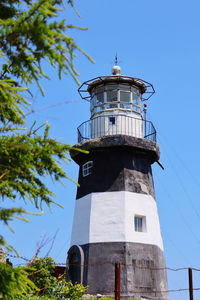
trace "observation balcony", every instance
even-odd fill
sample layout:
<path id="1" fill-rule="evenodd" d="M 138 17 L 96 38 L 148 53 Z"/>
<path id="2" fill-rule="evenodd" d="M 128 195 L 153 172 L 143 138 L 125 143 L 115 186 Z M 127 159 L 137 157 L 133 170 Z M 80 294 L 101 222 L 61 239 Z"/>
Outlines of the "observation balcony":
<path id="1" fill-rule="evenodd" d="M 154 126 L 152 122 L 150 121 L 143 120 L 140 118 L 119 114 L 113 114 L 111 115 L 105 115 L 97 116 L 90 120 L 84 122 L 77 128 L 78 134 L 78 143 L 91 139 L 93 139 L 110 135 L 124 135 L 147 139 L 156 142 L 156 131 Z"/>

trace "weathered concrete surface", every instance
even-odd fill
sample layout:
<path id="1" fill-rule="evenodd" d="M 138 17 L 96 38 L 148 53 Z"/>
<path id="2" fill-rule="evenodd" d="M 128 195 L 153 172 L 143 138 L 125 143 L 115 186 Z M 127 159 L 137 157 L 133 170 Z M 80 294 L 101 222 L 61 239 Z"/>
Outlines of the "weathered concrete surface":
<path id="1" fill-rule="evenodd" d="M 89 285 L 88 294 L 104 294 L 102 295 L 114 294 L 115 271 L 114 273 L 115 263 L 121 263 L 121 297 L 135 297 L 139 300 L 141 296 L 146 299 L 165 300 L 169 300 L 168 293 L 159 292 L 168 290 L 166 270 L 165 269 L 165 264 L 164 255 L 158 246 L 133 243 L 118 243 L 98 243 L 83 245 L 81 246 L 84 252 L 84 259 L 85 263 L 83 279 L 84 285 Z"/>
<path id="2" fill-rule="evenodd" d="M 84 150 L 89 150 L 89 151 L 96 148 L 105 148 L 110 147 L 108 148 L 117 147 L 131 147 L 134 152 L 137 153 L 143 154 L 148 156 L 151 163 L 155 162 L 155 161 L 159 160 L 160 155 L 160 151 L 158 146 L 156 142 L 149 140 L 146 139 L 123 135 L 109 135 L 111 136 L 106 136 L 98 138 L 88 140 L 75 145 L 72 147 Z M 79 158 L 78 158 L 81 154 L 81 153 L 75 150 L 71 150 L 70 153 L 71 156 L 74 161 L 78 162 Z"/>
<path id="3" fill-rule="evenodd" d="M 90 193 L 100 192 L 121 191 L 127 191 L 152 195 L 155 199 L 151 166 L 151 162 L 148 155 L 146 155 L 136 152 L 134 148 L 130 147 L 126 148 L 122 147 L 110 147 L 108 148 L 95 148 L 91 149 L 89 154 L 79 155 L 78 162 L 80 166 L 79 173 L 79 177 L 78 181 L 80 185 L 77 189 L 77 199 L 78 199 Z M 93 161 L 93 165 L 92 174 L 84 177 L 82 173 L 82 165 L 88 161 Z"/>

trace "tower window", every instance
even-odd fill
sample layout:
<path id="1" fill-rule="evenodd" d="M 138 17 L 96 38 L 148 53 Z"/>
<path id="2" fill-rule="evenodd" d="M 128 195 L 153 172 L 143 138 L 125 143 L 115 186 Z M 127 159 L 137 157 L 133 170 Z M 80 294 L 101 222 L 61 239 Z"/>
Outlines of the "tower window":
<path id="1" fill-rule="evenodd" d="M 93 162 L 94 161 L 89 161 L 85 163 L 82 167 L 82 173 L 84 177 L 89 175 L 92 174 Z"/>
<path id="2" fill-rule="evenodd" d="M 141 216 L 135 215 L 134 220 L 135 231 L 138 232 L 146 232 L 146 218 L 145 216 Z"/>
<path id="3" fill-rule="evenodd" d="M 109 117 L 109 125 L 115 125 L 115 117 Z"/>

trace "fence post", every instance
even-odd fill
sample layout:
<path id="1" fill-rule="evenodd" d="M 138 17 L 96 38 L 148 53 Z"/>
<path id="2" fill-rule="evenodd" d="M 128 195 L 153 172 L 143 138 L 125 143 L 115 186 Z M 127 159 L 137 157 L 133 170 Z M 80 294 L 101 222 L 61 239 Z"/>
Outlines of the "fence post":
<path id="1" fill-rule="evenodd" d="M 120 263 L 116 263 L 115 266 L 115 300 L 120 300 Z"/>
<path id="2" fill-rule="evenodd" d="M 188 268 L 189 282 L 189 296 L 190 298 L 188 299 L 193 300 L 193 286 L 192 273 L 192 269 L 190 268 Z"/>

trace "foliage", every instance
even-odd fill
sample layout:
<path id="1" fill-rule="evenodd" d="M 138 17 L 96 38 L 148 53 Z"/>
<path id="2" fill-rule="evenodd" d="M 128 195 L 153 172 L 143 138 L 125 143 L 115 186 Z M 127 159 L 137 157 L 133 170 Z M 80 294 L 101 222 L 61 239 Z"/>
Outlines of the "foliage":
<path id="1" fill-rule="evenodd" d="M 63 299 L 80 300 L 84 294 L 87 288 L 80 284 L 76 284 L 74 285 L 70 282 L 66 283 L 64 276 L 61 276 L 58 281 L 56 277 L 53 276 L 55 264 L 51 256 L 46 258 L 39 258 L 34 261 L 26 267 L 20 267 L 14 268 L 9 265 L 4 263 L 0 263 L 0 294 L 5 300 L 9 300 L 13 299 L 18 300 L 50 300 Z"/>
<path id="2" fill-rule="evenodd" d="M 101 297 L 97 299 L 101 300 L 113 300 L 116 298 L 112 297 Z M 123 300 L 127 299 L 132 300 L 137 300 L 137 299 L 132 297 L 128 298 L 123 298 L 123 297 L 119 299 Z M 90 297 L 89 299 L 92 300 L 97 298 Z"/>
<path id="3" fill-rule="evenodd" d="M 70 30 L 75 28 L 84 30 L 68 23 L 57 15 L 65 9 L 63 0 L 1 0 L 0 5 L 0 145 L 0 195 L 2 201 L 16 201 L 20 196 L 26 204 L 27 199 L 31 201 L 34 207 L 40 210 L 39 214 L 43 213 L 43 202 L 49 206 L 53 203 L 53 192 L 46 187 L 44 177 L 49 176 L 55 181 L 60 181 L 65 178 L 69 178 L 60 165 L 69 161 L 68 155 L 69 145 L 62 144 L 49 137 L 49 124 L 43 124 L 38 126 L 34 123 L 29 129 L 25 128 L 27 109 L 30 109 L 30 104 L 27 100 L 27 95 L 31 95 L 31 84 L 36 83 L 44 95 L 40 82 L 42 78 L 50 79 L 44 71 L 43 65 L 47 65 L 57 69 L 59 78 L 64 74 L 68 73 L 78 82 L 77 78 L 78 74 L 74 67 L 75 51 L 82 53 L 92 61 L 90 57 L 81 49 L 69 35 Z M 12 268 L 7 265 L 1 265 L 1 275 L 0 290 L 4 299 L 11 299 L 13 294 L 26 293 L 35 288 L 34 284 L 29 280 L 25 268 Z M 25 215 L 28 211 L 15 205 L 9 208 L 4 203 L 4 207 L 0 207 L 0 221 L 12 229 L 9 222 L 16 218 L 26 221 Z M 0 244 L 9 250 L 13 250 L 12 246 L 8 245 L 4 237 L 0 234 Z M 74 8 L 73 0 L 65 0 L 68 7 Z M 55 278 L 51 278 L 48 284 L 54 284 Z M 46 279 L 43 277 L 43 284 Z"/>
<path id="4" fill-rule="evenodd" d="M 21 295 L 25 293 L 34 292 L 32 291 L 37 291 L 38 289 L 35 285 L 28 277 L 28 275 L 27 268 L 23 267 L 20 267 L 14 268 L 8 264 L 2 263 L 0 263 L 0 296 L 5 300 L 15 299 L 17 295 Z"/>
<path id="5" fill-rule="evenodd" d="M 31 84 L 36 83 L 39 87 L 42 93 L 44 93 L 40 84 L 42 78 L 49 78 L 43 69 L 44 63 L 57 69 L 59 79 L 63 73 L 69 73 L 78 83 L 77 76 L 78 74 L 74 67 L 75 50 L 81 52 L 92 61 L 90 57 L 76 44 L 73 38 L 69 36 L 69 31 L 74 28 L 82 29 L 67 23 L 66 20 L 57 15 L 65 9 L 62 0 L 3 0 L 0 4 L 0 121 L 0 194 L 3 201 L 9 199 L 15 201 L 19 196 L 26 202 L 27 198 L 37 208 L 43 213 L 42 204 L 45 203 L 49 206 L 53 203 L 53 192 L 47 188 L 43 179 L 47 175 L 56 181 L 60 181 L 65 178 L 68 178 L 66 172 L 62 169 L 61 164 L 69 162 L 68 152 L 70 148 L 68 145 L 60 143 L 49 137 L 49 124 L 44 124 L 37 127 L 35 123 L 28 129 L 24 128 L 25 120 L 25 111 L 29 109 L 30 103 L 26 100 L 26 96 L 31 93 Z M 23 216 L 28 213 L 24 208 L 14 206 L 10 208 L 4 208 L 0 207 L 0 221 L 9 226 L 10 221 L 16 218 L 29 221 Z M 7 248 L 7 250 L 13 250 L 13 248 L 7 244 L 3 236 L 0 235 L 0 244 Z M 75 9 L 72 0 L 65 1 L 70 6 Z"/>
<path id="6" fill-rule="evenodd" d="M 65 177 L 65 173 L 55 161 L 54 157 L 58 157 L 60 159 L 66 159 L 66 155 L 68 151 L 69 147 L 63 144 L 60 144 L 48 137 L 48 131 L 49 127 L 47 126 L 43 136 L 36 136 L 33 132 L 29 132 L 27 135 L 11 136 L 4 136 L 1 141 L 0 154 L 0 164 L 5 166 L 4 173 L 9 171 L 0 185 L 0 193 L 3 198 L 7 197 L 12 200 L 16 200 L 16 195 L 18 194 L 23 198 L 29 198 L 34 204 L 37 209 L 39 206 L 38 200 L 40 199 L 48 205 L 52 202 L 51 197 L 54 194 L 42 183 L 41 178 L 45 175 L 51 175 L 55 181 Z M 5 223 L 7 224 L 7 220 L 10 220 L 11 215 L 17 211 L 14 210 L 10 210 L 5 214 L 0 216 L 3 217 Z M 35 177 L 37 173 L 39 176 Z"/>
<path id="7" fill-rule="evenodd" d="M 39 289 L 39 294 L 42 295 L 46 295 L 50 296 L 55 295 L 57 299 L 63 299 L 68 298 L 73 300 L 77 300 L 81 299 L 88 287 L 84 287 L 82 284 L 78 284 L 74 285 L 70 282 L 66 283 L 65 276 L 60 276 L 58 281 L 57 278 L 53 276 L 55 265 L 55 264 L 54 260 L 50 257 L 45 257 L 47 258 L 38 258 L 31 262 L 29 266 L 30 266 L 33 271 L 34 268 L 34 272 L 31 272 L 29 277 Z"/>
<path id="8" fill-rule="evenodd" d="M 31 263 L 30 265 L 34 270 L 35 271 L 31 273 L 29 277 L 39 289 L 39 294 L 42 295 L 53 295 L 53 293 L 56 288 L 58 283 L 57 278 L 53 276 L 55 265 L 55 264 L 54 260 L 50 257 L 45 257 L 47 258 L 38 258 Z"/>
<path id="9" fill-rule="evenodd" d="M 65 299 L 67 298 L 73 300 L 80 300 L 87 290 L 87 287 L 84 287 L 83 284 L 77 284 L 73 285 L 71 281 L 70 281 L 66 283 L 64 276 L 61 276 L 59 279 L 57 286 L 55 290 L 55 294 L 58 300 L 59 299 Z"/>
<path id="10" fill-rule="evenodd" d="M 104 300 L 114 300 L 114 297 L 101 297 L 97 299 Z M 121 299 L 123 299 L 122 297 Z"/>
<path id="11" fill-rule="evenodd" d="M 63 299 L 68 298 L 72 300 L 78 300 L 82 298 L 87 289 L 87 287 L 85 287 L 81 284 L 76 284 L 74 285 L 70 282 L 66 283 L 65 277 L 64 275 L 60 276 L 58 280 L 57 279 L 57 278 L 53 276 L 55 265 L 55 264 L 54 260 L 50 257 L 45 257 L 47 258 L 38 258 L 31 262 L 29 266 L 30 266 L 32 270 L 34 269 L 35 270 L 31 272 L 29 277 L 39 289 L 38 295 L 46 295 L 49 297 L 53 297 L 54 294 L 57 300 L 58 299 Z"/>
<path id="12" fill-rule="evenodd" d="M 29 295 L 25 295 L 23 296 L 17 296 L 16 295 L 15 300 L 55 300 L 58 299 L 54 296 L 43 296 Z"/>

